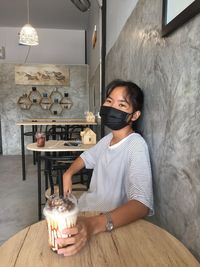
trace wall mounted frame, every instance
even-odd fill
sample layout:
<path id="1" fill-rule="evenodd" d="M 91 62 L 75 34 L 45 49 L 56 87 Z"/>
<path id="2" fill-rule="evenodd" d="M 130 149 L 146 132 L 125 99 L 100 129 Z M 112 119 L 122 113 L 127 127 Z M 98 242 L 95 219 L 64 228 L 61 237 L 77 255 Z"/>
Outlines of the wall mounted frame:
<path id="1" fill-rule="evenodd" d="M 15 68 L 15 84 L 28 85 L 51 85 L 68 86 L 70 82 L 70 77 L 69 68 L 63 65 L 45 64 L 41 64 L 36 65 L 16 65 Z"/>
<path id="2" fill-rule="evenodd" d="M 188 0 L 188 6 L 184 7 L 184 9 L 172 19 L 173 20 L 168 21 L 169 9 L 168 10 L 169 0 L 163 0 L 162 13 L 162 35 L 163 37 L 168 35 L 179 28 L 181 26 L 193 17 L 199 13 L 200 13 L 200 1 L 198 0 L 190 1 Z M 180 1 L 180 4 L 184 2 L 185 1 Z M 174 1 L 172 0 L 171 0 L 169 1 Z"/>

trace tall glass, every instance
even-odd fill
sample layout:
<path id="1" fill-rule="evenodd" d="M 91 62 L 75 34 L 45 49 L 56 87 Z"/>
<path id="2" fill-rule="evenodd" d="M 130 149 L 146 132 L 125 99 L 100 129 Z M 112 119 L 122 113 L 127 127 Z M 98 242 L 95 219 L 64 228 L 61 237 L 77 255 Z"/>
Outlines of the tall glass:
<path id="1" fill-rule="evenodd" d="M 56 252 L 58 249 L 62 247 L 55 242 L 56 238 L 67 238 L 66 234 L 62 234 L 62 230 L 66 228 L 70 228 L 76 225 L 76 224 L 78 213 L 77 199 L 72 194 L 68 194 L 67 198 L 60 197 L 56 194 L 54 194 L 48 199 L 44 208 L 43 213 L 45 216 L 47 222 L 48 228 L 48 234 L 49 246 L 50 246 L 52 250 Z"/>
<path id="2" fill-rule="evenodd" d="M 40 147 L 44 147 L 45 145 L 45 141 L 46 137 L 45 133 L 39 132 L 37 132 L 35 136 L 36 138 L 37 146 Z"/>

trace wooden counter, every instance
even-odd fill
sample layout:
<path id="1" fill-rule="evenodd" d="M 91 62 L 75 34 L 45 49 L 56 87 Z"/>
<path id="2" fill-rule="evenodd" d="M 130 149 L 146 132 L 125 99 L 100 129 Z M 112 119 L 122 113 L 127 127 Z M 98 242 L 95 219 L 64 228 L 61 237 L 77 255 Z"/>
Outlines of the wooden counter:
<path id="1" fill-rule="evenodd" d="M 57 118 L 41 119 L 35 118 L 37 119 L 27 119 L 17 122 L 16 126 L 17 125 L 20 126 L 24 125 L 23 126 L 43 125 L 84 125 L 97 125 L 97 123 L 95 122 L 89 122 L 84 119 L 75 119 L 71 118 L 69 119 L 61 118 Z"/>

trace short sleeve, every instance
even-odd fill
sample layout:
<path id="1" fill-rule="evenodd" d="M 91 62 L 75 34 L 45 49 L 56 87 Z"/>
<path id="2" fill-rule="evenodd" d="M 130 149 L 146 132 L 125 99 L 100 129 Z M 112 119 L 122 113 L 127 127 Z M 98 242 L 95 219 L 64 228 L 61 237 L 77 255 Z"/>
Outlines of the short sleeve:
<path id="1" fill-rule="evenodd" d="M 107 135 L 99 141 L 96 145 L 82 153 L 80 156 L 83 160 L 87 169 L 94 169 L 95 166 L 98 159 L 100 155 L 105 149 L 108 144 L 109 140 L 111 139 L 110 135 Z"/>
<path id="2" fill-rule="evenodd" d="M 128 170 L 127 177 L 126 190 L 127 198 L 130 200 L 136 200 L 142 203 L 150 209 L 149 215 L 154 215 L 153 202 L 152 176 L 148 148 L 144 139 L 140 138 L 140 139 L 130 143 L 128 154 L 128 164 L 127 168 Z"/>
<path id="3" fill-rule="evenodd" d="M 97 146 L 96 144 L 95 146 L 82 153 L 80 156 L 83 160 L 85 164 L 85 167 L 88 169 L 93 169 L 95 166 L 96 161 L 96 157 L 97 153 L 96 154 L 97 149 L 96 145 Z"/>

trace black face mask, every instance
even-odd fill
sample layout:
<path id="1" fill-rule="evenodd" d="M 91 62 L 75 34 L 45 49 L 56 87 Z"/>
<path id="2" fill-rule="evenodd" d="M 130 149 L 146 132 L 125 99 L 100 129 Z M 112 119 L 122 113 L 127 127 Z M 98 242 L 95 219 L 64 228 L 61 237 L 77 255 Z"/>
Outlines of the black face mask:
<path id="1" fill-rule="evenodd" d="M 117 109 L 112 107 L 105 106 L 101 106 L 100 112 L 101 120 L 102 124 L 106 126 L 112 130 L 119 130 L 123 128 L 129 124 L 128 117 L 133 113 L 128 113 Z"/>

